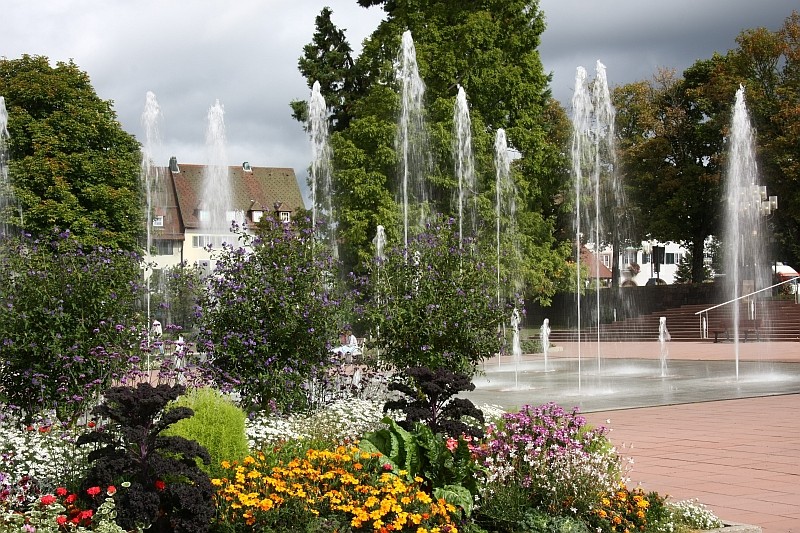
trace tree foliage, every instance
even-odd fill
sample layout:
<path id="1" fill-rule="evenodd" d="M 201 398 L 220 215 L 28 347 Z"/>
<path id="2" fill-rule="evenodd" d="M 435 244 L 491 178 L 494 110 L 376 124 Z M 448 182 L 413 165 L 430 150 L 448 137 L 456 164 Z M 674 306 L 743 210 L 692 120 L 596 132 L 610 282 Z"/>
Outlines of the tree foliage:
<path id="1" fill-rule="evenodd" d="M 759 28 L 744 30 L 736 40 L 737 47 L 725 55 L 715 54 L 712 58 L 698 60 L 679 77 L 668 71 L 659 72 L 653 80 L 631 83 L 614 90 L 622 164 L 630 185 L 630 193 L 642 212 L 643 232 L 663 241 L 671 240 L 687 244 L 692 254 L 692 281 L 701 282 L 705 277 L 702 249 L 706 236 L 719 234 L 724 195 L 722 189 L 726 164 L 727 139 L 736 90 L 743 85 L 748 110 L 757 131 L 756 140 L 760 182 L 767 185 L 769 194 L 778 196 L 780 204 L 771 221 L 777 240 L 776 257 L 791 263 L 800 262 L 800 190 L 797 186 L 800 176 L 797 136 L 800 129 L 800 16 L 794 11 L 777 32 Z"/>
<path id="2" fill-rule="evenodd" d="M 627 179 L 629 195 L 640 211 L 642 233 L 664 242 L 671 240 L 688 244 L 696 260 L 692 266 L 692 277 L 697 283 L 703 280 L 702 250 L 705 238 L 717 231 L 719 226 L 724 165 L 722 150 L 723 136 L 722 125 L 729 119 L 721 110 L 719 100 L 707 97 L 714 83 L 715 70 L 723 58 L 717 57 L 711 60 L 698 62 L 684 73 L 684 78 L 678 79 L 672 71 L 660 71 L 653 80 L 625 85 L 614 90 L 614 99 L 617 110 L 619 143 L 622 167 Z"/>
<path id="3" fill-rule="evenodd" d="M 398 86 L 394 71 L 403 31 L 412 31 L 421 76 L 427 88 L 425 101 L 429 152 L 434 162 L 425 178 L 437 213 L 456 214 L 453 191 L 457 188 L 452 153 L 453 108 L 459 85 L 465 89 L 469 101 L 477 175 L 478 209 L 485 240 L 493 243 L 495 171 L 493 163 L 494 134 L 500 127 L 506 131 L 512 149 L 522 156 L 513 165 L 513 177 L 518 188 L 517 215 L 525 261 L 523 275 L 533 296 L 547 300 L 566 275 L 565 258 L 569 252 L 554 238 L 557 209 L 554 199 L 560 193 L 566 168 L 562 144 L 570 135 L 563 111 L 551 98 L 537 49 L 545 21 L 536 1 L 485 0 L 467 3 L 452 0 L 444 2 L 418 2 L 412 3 L 361 1 L 362 7 L 381 5 L 387 16 L 364 43 L 362 52 L 349 69 L 327 66 L 318 60 L 312 70 L 303 59 L 328 57 L 320 44 L 332 42 L 324 36 L 342 35 L 329 27 L 329 13 L 323 10 L 313 42 L 306 47 L 300 68 L 310 87 L 315 77 L 336 79 L 338 86 L 354 88 L 346 94 L 352 99 L 345 105 L 350 120 L 343 127 L 337 117 L 340 100 L 334 93 L 331 113 L 337 125 L 332 140 L 335 169 L 334 184 L 343 262 L 353 269 L 374 255 L 372 243 L 378 224 L 386 227 L 388 242 L 400 242 L 398 155 L 395 145 L 399 109 Z"/>
<path id="4" fill-rule="evenodd" d="M 4 95 L 9 116 L 9 176 L 22 215 L 15 210 L 0 214 L 7 221 L 35 234 L 48 234 L 53 227 L 69 228 L 83 243 L 134 250 L 143 225 L 139 197 L 138 175 L 140 158 L 139 145 L 133 136 L 123 131 L 110 102 L 102 100 L 96 95 L 88 76 L 72 62 L 58 62 L 53 68 L 46 57 L 25 55 L 18 59 L 0 59 L 0 95 Z"/>

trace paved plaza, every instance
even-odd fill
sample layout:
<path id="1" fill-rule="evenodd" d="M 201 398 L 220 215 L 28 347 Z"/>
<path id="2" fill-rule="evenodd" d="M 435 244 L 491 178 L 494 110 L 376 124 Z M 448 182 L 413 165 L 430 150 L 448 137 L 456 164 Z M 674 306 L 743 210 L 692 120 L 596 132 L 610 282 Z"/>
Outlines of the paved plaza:
<path id="1" fill-rule="evenodd" d="M 738 359 L 733 343 L 671 342 L 663 365 L 659 343 L 566 343 L 548 354 L 547 368 L 542 354 L 524 356 L 516 363 L 510 356 L 486 361 L 484 375 L 476 378 L 476 390 L 466 395 L 477 404 L 495 404 L 510 409 L 553 401 L 567 408 L 579 406 L 591 424 L 610 426 L 612 442 L 634 461 L 630 475 L 632 483 L 670 496 L 673 500 L 699 499 L 725 521 L 760 525 L 765 533 L 800 532 L 800 342 L 738 344 Z"/>

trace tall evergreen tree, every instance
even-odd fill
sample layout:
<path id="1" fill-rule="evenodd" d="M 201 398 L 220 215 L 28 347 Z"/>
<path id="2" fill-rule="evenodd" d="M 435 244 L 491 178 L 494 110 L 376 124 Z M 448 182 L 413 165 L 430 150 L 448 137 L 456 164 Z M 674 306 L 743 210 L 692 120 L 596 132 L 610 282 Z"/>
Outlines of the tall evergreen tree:
<path id="1" fill-rule="evenodd" d="M 353 268 L 374 253 L 371 243 L 378 223 L 386 227 L 389 240 L 400 240 L 397 205 L 398 155 L 395 148 L 396 122 L 399 109 L 398 89 L 394 71 L 403 32 L 410 29 L 414 39 L 421 76 L 425 82 L 429 145 L 435 163 L 426 176 L 438 212 L 455 213 L 451 192 L 456 188 L 451 151 L 454 102 L 460 85 L 465 89 L 469 100 L 479 193 L 479 208 L 485 224 L 484 231 L 494 235 L 494 188 L 493 143 L 496 130 L 504 128 L 511 148 L 519 154 L 512 171 L 519 195 L 516 202 L 522 239 L 524 277 L 533 296 L 546 300 L 555 290 L 558 280 L 568 279 L 566 264 L 567 249 L 554 236 L 558 197 L 567 175 L 563 147 L 570 134 L 563 110 L 552 100 L 537 49 L 545 21 L 536 1 L 508 0 L 484 0 L 466 3 L 455 0 L 413 2 L 359 0 L 363 7 L 381 5 L 387 16 L 367 40 L 351 71 L 362 84 L 351 107 L 352 117 L 346 128 L 338 128 L 332 139 L 334 152 L 336 201 L 340 215 L 338 233 L 342 241 L 339 254 Z M 321 42 L 315 34 L 314 43 Z"/>

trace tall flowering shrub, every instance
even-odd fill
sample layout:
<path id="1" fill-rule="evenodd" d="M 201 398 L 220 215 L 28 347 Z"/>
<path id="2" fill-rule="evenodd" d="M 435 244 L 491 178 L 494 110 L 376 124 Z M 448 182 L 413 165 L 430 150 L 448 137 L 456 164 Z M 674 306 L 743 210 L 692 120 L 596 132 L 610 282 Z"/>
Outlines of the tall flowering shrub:
<path id="1" fill-rule="evenodd" d="M 209 280 L 210 288 L 200 301 L 198 350 L 207 352 L 213 359 L 222 379 L 234 385 L 248 411 L 258 410 L 273 405 L 282 411 L 304 407 L 309 396 L 308 387 L 310 377 L 323 372 L 330 359 L 331 342 L 336 340 L 342 324 L 343 304 L 337 297 L 333 278 L 335 262 L 322 246 L 315 245 L 313 231 L 294 224 L 285 224 L 265 217 L 259 227 L 259 235 L 255 237 L 236 230 L 240 246 L 226 245 L 214 256 L 217 262 L 214 274 Z"/>
<path id="2" fill-rule="evenodd" d="M 538 407 L 524 406 L 518 413 L 505 413 L 497 424 L 490 424 L 487 430 L 487 441 L 474 450 L 485 470 L 487 478 L 482 500 L 482 514 L 494 521 L 514 517 L 508 502 L 522 502 L 523 506 L 534 508 L 556 515 L 588 517 L 593 509 L 599 507 L 602 500 L 620 486 L 622 474 L 618 455 L 607 439 L 605 428 L 589 428 L 577 409 L 567 411 L 552 402 Z"/>
<path id="3" fill-rule="evenodd" d="M 130 367 L 129 358 L 139 346 L 133 320 L 138 305 L 140 272 L 138 255 L 102 247 L 91 248 L 83 246 L 67 230 L 41 239 L 27 237 L 9 238 L 0 243 L 0 377 L 0 401 L 19 406 L 28 420 L 45 409 L 53 409 L 62 420 L 75 418 L 96 399 L 96 395 Z"/>
<path id="4" fill-rule="evenodd" d="M 408 248 L 396 247 L 387 251 L 385 258 L 377 258 L 368 266 L 368 275 L 364 278 L 365 318 L 382 358 L 401 368 L 424 366 L 432 369 L 443 368 L 472 375 L 480 361 L 495 354 L 500 348 L 499 327 L 503 320 L 503 308 L 492 295 L 496 286 L 496 269 L 487 262 L 473 242 L 459 243 L 457 227 L 452 219 L 439 219 L 427 226 L 426 231 L 409 242 Z"/>

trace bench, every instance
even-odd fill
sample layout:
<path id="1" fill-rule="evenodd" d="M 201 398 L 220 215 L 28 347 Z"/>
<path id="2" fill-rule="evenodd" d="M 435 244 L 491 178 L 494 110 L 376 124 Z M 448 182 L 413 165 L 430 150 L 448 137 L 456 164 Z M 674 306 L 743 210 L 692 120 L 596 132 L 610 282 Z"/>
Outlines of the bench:
<path id="1" fill-rule="evenodd" d="M 738 330 L 740 334 L 744 331 L 744 342 L 747 342 L 749 335 L 753 334 L 757 340 L 760 340 L 759 331 L 761 327 L 761 319 L 739 319 Z M 732 320 L 720 320 L 711 324 L 708 331 L 714 334 L 714 342 L 717 343 L 719 334 L 724 333 L 726 336 L 726 340 L 730 340 L 730 337 L 734 330 L 734 325 Z"/>

